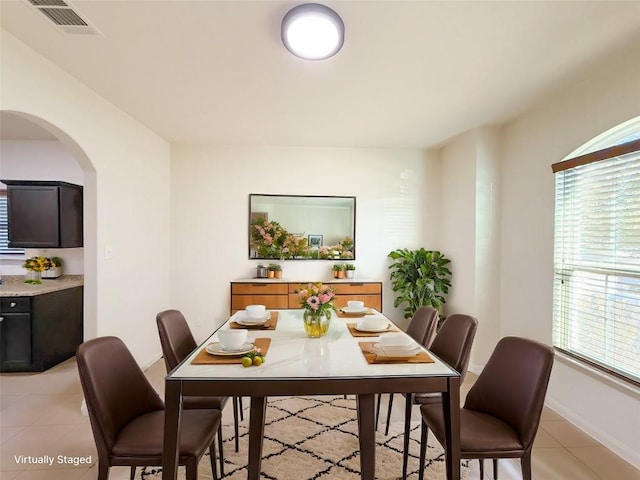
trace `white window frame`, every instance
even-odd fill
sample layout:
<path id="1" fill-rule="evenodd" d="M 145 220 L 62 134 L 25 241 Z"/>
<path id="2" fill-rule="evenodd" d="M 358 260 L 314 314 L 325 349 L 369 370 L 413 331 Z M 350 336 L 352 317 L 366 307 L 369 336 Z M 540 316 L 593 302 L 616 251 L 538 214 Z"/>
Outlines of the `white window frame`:
<path id="1" fill-rule="evenodd" d="M 636 179 L 614 184 L 615 192 L 622 192 L 634 200 L 630 204 L 636 206 L 631 217 L 627 217 L 624 226 L 628 228 L 629 220 L 638 227 L 638 235 L 628 235 L 634 244 L 629 255 L 628 237 L 625 237 L 625 247 L 618 247 L 616 240 L 602 247 L 590 247 L 590 241 L 598 242 L 600 233 L 594 233 L 593 228 L 602 225 L 615 231 L 623 225 L 615 208 L 598 210 L 597 213 L 607 214 L 600 223 L 592 221 L 594 210 L 577 202 L 569 203 L 572 194 L 580 195 L 580 183 L 575 179 L 602 179 L 602 171 L 606 168 L 615 175 L 627 168 L 630 173 L 640 172 L 640 139 L 578 156 L 553 165 L 553 170 L 556 175 L 556 220 L 554 258 L 554 288 L 553 343 L 556 349 L 580 361 L 634 385 L 640 386 L 640 259 L 634 252 L 640 252 L 640 193 L 637 176 L 624 177 Z M 585 251 L 603 253 L 601 258 L 589 258 Z M 596 196 L 595 190 L 585 190 L 588 198 Z"/>

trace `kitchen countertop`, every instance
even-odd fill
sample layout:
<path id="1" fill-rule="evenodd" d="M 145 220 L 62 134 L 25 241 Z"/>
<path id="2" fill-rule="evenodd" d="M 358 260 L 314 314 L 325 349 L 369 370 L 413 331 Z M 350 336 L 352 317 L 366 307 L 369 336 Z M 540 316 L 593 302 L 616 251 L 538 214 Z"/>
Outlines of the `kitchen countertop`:
<path id="1" fill-rule="evenodd" d="M 27 296 L 33 296 L 52 292 L 84 285 L 84 275 L 63 275 L 56 279 L 43 279 L 41 284 L 32 285 L 24 283 L 24 275 L 7 275 L 2 277 L 2 283 L 0 286 L 0 297 Z"/>

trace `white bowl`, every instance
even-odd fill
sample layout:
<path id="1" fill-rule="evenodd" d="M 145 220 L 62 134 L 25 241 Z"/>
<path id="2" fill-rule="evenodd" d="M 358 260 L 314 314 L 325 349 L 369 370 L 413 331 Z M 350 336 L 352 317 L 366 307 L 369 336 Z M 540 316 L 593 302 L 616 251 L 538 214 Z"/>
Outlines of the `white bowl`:
<path id="1" fill-rule="evenodd" d="M 417 344 L 410 336 L 402 333 L 389 333 L 380 337 L 380 345 L 384 347 L 401 347 L 399 348 L 414 346 Z"/>
<path id="2" fill-rule="evenodd" d="M 244 329 L 224 329 L 218 331 L 217 334 L 218 339 L 222 345 L 225 350 L 236 350 L 242 347 L 246 341 L 248 333 L 248 330 Z"/>
<path id="3" fill-rule="evenodd" d="M 369 316 L 370 317 L 364 316 L 360 322 L 360 324 L 363 328 L 370 329 L 386 329 L 388 325 L 388 321 L 385 317 Z"/>
<path id="4" fill-rule="evenodd" d="M 261 319 L 265 317 L 266 315 L 266 306 L 264 305 L 249 305 L 245 307 L 245 310 L 250 318 L 257 319 Z"/>
<path id="5" fill-rule="evenodd" d="M 347 302 L 347 307 L 351 310 L 355 311 L 364 309 L 364 301 L 353 301 L 353 300 Z"/>

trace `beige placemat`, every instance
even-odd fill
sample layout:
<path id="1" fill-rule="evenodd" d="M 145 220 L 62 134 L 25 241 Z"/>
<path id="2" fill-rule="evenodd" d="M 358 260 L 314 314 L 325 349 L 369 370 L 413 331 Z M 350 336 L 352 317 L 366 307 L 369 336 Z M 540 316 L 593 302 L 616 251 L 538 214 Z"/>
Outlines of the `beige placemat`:
<path id="1" fill-rule="evenodd" d="M 434 361 L 425 351 L 421 350 L 417 355 L 408 358 L 384 357 L 379 356 L 374 353 L 371 353 L 371 348 L 377 342 L 359 342 L 360 347 L 365 358 L 369 364 L 400 363 L 435 363 Z"/>
<path id="2" fill-rule="evenodd" d="M 218 356 L 207 353 L 205 348 L 203 348 L 190 363 L 195 364 L 241 364 L 242 355 L 234 356 Z M 253 342 L 256 348 L 260 349 L 261 353 L 266 356 L 271 340 L 270 338 L 256 338 Z"/>
<path id="3" fill-rule="evenodd" d="M 279 316 L 279 312 L 271 311 L 270 314 L 270 319 L 264 323 L 257 325 L 246 325 L 240 324 L 234 321 L 229 324 L 230 328 L 235 329 L 263 330 L 275 330 L 278 320 Z"/>
<path id="4" fill-rule="evenodd" d="M 399 329 L 390 323 L 388 324 L 388 328 L 380 332 L 367 332 L 359 331 L 356 327 L 357 323 L 347 323 L 347 326 L 350 332 L 353 337 L 376 337 L 382 334 L 389 332 L 395 332 L 400 331 Z"/>
<path id="5" fill-rule="evenodd" d="M 366 312 L 362 313 L 351 313 L 345 312 L 341 309 L 338 310 L 337 315 L 338 317 L 343 318 L 358 318 L 363 317 L 366 315 L 374 315 L 376 312 L 369 308 Z"/>

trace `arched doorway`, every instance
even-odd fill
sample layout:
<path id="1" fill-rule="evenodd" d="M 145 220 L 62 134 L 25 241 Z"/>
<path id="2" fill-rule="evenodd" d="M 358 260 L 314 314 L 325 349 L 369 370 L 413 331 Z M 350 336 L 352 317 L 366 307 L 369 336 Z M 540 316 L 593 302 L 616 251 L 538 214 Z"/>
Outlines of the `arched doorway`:
<path id="1" fill-rule="evenodd" d="M 46 157 L 47 148 L 51 148 L 51 162 L 63 162 L 62 158 L 73 159 L 77 162 L 77 171 L 69 173 L 69 167 L 66 173 L 72 177 L 60 178 L 54 164 L 49 164 L 44 168 L 38 168 L 38 158 L 30 165 L 23 165 L 20 169 L 12 168 L 10 156 L 6 155 L 0 173 L 1 178 L 9 178 L 16 174 L 26 178 L 11 178 L 21 180 L 63 180 L 84 185 L 83 195 L 84 248 L 68 252 L 73 273 L 82 273 L 84 277 L 84 338 L 92 338 L 96 336 L 97 328 L 97 291 L 96 274 L 97 270 L 96 241 L 96 174 L 94 166 L 80 145 L 70 136 L 55 125 L 39 117 L 23 112 L 3 110 L 0 113 L 0 138 L 3 143 L 3 149 L 14 152 L 30 148 Z M 77 178 L 80 171 L 81 181 Z M 4 265 L 5 270 L 11 266 Z"/>

